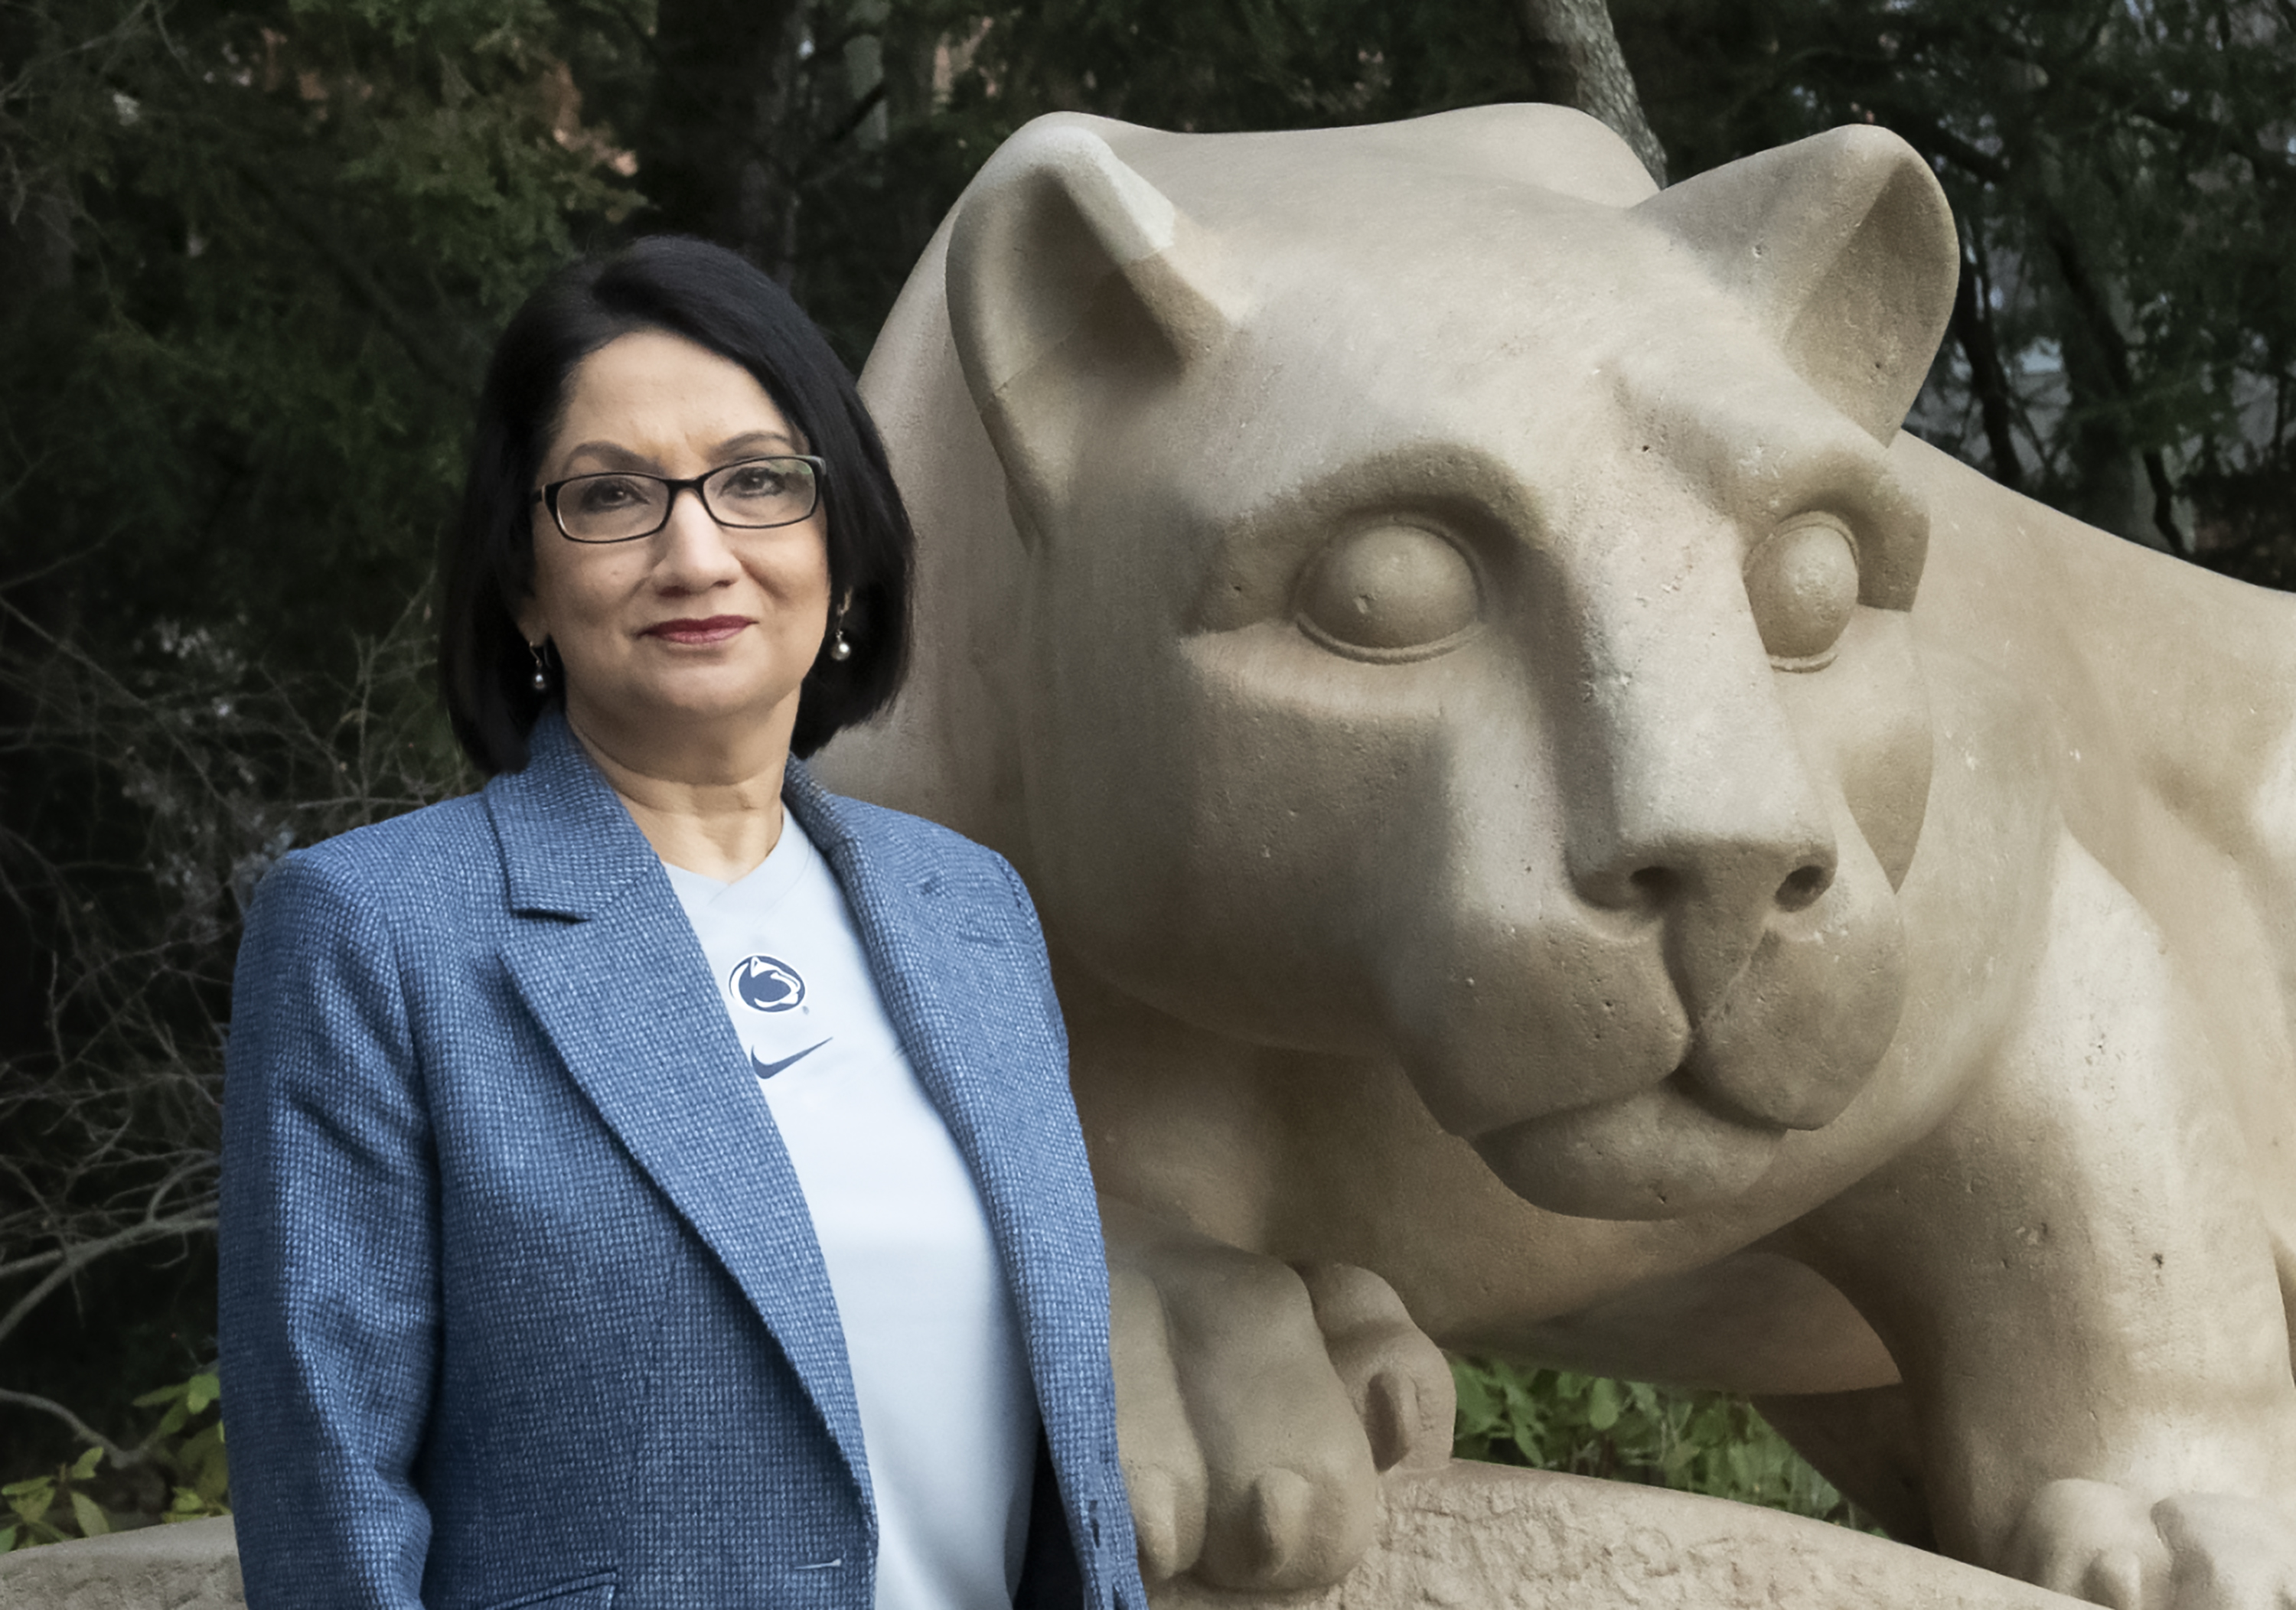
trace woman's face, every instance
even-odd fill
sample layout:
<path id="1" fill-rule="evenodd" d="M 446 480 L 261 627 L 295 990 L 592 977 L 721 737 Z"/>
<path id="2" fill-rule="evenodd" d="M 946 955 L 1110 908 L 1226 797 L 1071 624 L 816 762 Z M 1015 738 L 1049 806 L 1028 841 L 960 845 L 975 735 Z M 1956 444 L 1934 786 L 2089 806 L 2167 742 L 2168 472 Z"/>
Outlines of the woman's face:
<path id="1" fill-rule="evenodd" d="M 690 489 L 676 494 L 667 526 L 652 535 L 603 545 L 569 541 L 539 503 L 533 510 L 534 589 L 518 616 L 529 642 L 551 639 L 563 665 L 569 719 L 586 737 L 623 751 L 650 750 L 713 726 L 760 737 L 777 731 L 785 748 L 801 686 L 825 634 L 830 597 L 824 510 L 794 525 L 758 529 L 721 527 Z M 585 358 L 570 379 L 562 419 L 541 461 L 540 485 L 600 471 L 636 471 L 669 478 L 693 478 L 740 460 L 808 451 L 764 388 L 741 366 L 676 335 L 648 330 L 620 336 Z"/>

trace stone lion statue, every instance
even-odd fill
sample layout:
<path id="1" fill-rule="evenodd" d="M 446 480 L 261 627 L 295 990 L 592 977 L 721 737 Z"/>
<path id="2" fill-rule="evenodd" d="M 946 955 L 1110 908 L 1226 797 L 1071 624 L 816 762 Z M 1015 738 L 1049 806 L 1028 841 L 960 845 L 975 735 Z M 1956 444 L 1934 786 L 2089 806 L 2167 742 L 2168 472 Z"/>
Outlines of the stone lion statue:
<path id="1" fill-rule="evenodd" d="M 1898 1536 L 2105 1605 L 2189 1610 L 2296 1605 L 2296 603 L 2136 549 L 2011 494 L 1899 430 L 1948 319 L 1959 257 L 1947 203 L 1919 158 L 1876 128 L 1844 128 L 1656 191 L 1622 143 L 1572 111 L 1515 105 L 1348 130 L 1195 137 L 1062 115 L 1026 127 L 981 172 L 910 282 L 864 378 L 922 529 L 918 666 L 894 716 L 824 756 L 832 785 L 947 821 L 1008 854 L 1040 903 L 1072 1032 L 1075 1090 L 1107 1206 L 1126 1463 L 1149 1577 L 1297 1590 L 1344 1573 L 1368 1537 L 1382 1469 L 1443 1458 L 1452 1401 L 1437 1344 L 1743 1393 Z"/>

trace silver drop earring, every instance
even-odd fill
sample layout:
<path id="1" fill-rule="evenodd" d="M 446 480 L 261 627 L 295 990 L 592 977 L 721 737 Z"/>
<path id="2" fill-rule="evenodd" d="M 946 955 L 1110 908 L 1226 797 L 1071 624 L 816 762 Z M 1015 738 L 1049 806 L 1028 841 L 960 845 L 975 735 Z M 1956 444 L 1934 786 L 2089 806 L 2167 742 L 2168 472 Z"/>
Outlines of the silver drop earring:
<path id="1" fill-rule="evenodd" d="M 534 663 L 530 686 L 537 693 L 546 692 L 549 685 L 548 676 L 543 658 L 541 642 L 529 644 Z"/>
<path id="2" fill-rule="evenodd" d="M 843 625 L 844 611 L 840 609 L 834 628 L 832 639 L 829 650 L 829 657 L 832 661 L 841 663 L 849 660 L 852 653 L 852 648 L 846 635 Z"/>

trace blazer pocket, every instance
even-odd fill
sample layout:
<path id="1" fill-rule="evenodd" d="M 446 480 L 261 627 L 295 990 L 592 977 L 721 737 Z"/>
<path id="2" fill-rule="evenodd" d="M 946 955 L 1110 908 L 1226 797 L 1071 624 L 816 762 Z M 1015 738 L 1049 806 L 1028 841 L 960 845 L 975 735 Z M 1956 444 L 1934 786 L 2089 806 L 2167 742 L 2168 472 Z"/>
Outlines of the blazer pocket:
<path id="1" fill-rule="evenodd" d="M 483 1610 L 610 1610 L 618 1581 L 617 1573 L 594 1573 L 581 1579 L 490 1603 Z"/>

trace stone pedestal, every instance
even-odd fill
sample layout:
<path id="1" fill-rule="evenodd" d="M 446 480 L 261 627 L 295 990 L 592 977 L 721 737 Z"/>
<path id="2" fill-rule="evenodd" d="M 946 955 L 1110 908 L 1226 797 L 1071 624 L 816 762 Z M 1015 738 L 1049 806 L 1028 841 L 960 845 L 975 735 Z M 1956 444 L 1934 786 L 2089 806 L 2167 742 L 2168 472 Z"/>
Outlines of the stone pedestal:
<path id="1" fill-rule="evenodd" d="M 2078 1602 L 1879 1539 L 1746 1506 L 1621 1483 L 1457 1462 L 1432 1474 L 1394 1478 L 1378 1543 L 1346 1581 L 1321 1595 L 1265 1600 L 1175 1583 L 1152 1596 L 1159 1610 L 2070 1610 Z M 0 1610 L 237 1610 L 243 1603 L 231 1522 L 219 1519 L 0 1555 Z"/>
<path id="2" fill-rule="evenodd" d="M 1456 1461 L 1427 1475 L 1390 1477 L 1380 1539 L 1365 1559 L 1338 1587 L 1319 1595 L 1263 1602 L 1292 1610 L 2071 1610 L 2078 1601 L 1864 1533 L 1749 1506 L 1637 1485 Z M 1183 1583 L 1155 1594 L 1156 1610 L 1240 1610 L 1246 1600 Z"/>
<path id="3" fill-rule="evenodd" d="M 231 1520 L 220 1519 L 162 1526 L 0 1555 L 0 1610 L 242 1610 L 244 1600 Z"/>

